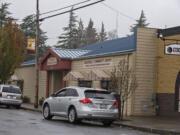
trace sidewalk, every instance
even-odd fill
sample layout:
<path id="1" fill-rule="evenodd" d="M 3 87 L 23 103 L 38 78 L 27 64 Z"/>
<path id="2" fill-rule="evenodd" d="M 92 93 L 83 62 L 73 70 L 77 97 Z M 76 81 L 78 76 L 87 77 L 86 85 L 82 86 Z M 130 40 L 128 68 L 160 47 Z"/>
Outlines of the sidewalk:
<path id="1" fill-rule="evenodd" d="M 163 135 L 180 135 L 180 117 L 176 118 L 177 117 L 167 117 L 154 116 L 150 117 L 128 117 L 123 121 L 117 121 L 113 123 L 120 125 L 121 126 L 128 127 L 134 129 L 148 132 L 153 133 L 155 133 Z"/>
<path id="2" fill-rule="evenodd" d="M 21 106 L 22 109 L 27 110 L 39 112 L 42 112 L 42 107 L 39 105 L 37 109 L 35 109 L 33 104 L 29 104 L 23 103 Z"/>
<path id="3" fill-rule="evenodd" d="M 164 135 L 180 135 L 180 117 L 167 117 L 154 116 L 150 117 L 128 117 L 124 119 L 126 120 L 120 121 L 115 121 L 114 124 L 119 125 L 123 127 L 128 127 L 137 130 L 145 131 L 147 132 L 159 134 Z M 41 112 L 43 107 L 39 106 L 38 109 L 34 109 L 34 105 L 32 104 L 22 104 L 22 109 L 34 111 Z"/>

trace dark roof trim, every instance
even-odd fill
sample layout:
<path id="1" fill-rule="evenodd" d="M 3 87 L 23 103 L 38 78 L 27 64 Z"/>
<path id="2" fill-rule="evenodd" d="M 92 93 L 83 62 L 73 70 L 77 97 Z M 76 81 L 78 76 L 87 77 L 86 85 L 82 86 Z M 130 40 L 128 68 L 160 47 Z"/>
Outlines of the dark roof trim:
<path id="1" fill-rule="evenodd" d="M 171 28 L 163 29 L 158 29 L 158 34 L 160 34 L 160 32 L 163 36 L 163 37 L 176 35 L 180 34 L 180 26 Z"/>

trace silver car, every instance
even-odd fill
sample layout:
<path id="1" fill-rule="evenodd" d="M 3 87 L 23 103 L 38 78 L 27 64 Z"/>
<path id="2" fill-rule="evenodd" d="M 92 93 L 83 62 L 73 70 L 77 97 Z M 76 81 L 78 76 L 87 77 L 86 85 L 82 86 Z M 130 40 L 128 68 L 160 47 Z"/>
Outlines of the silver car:
<path id="1" fill-rule="evenodd" d="M 10 85 L 0 85 L 0 104 L 2 105 L 6 105 L 7 107 L 12 106 L 16 106 L 16 108 L 20 108 L 20 107 L 22 103 L 22 96 L 20 88 L 16 86 Z"/>
<path id="2" fill-rule="evenodd" d="M 118 101 L 116 101 L 115 97 L 106 90 L 92 88 L 76 87 L 69 87 L 61 89 L 54 94 L 53 94 L 43 102 L 43 115 L 45 119 L 52 119 L 53 116 L 60 116 L 67 117 L 70 123 L 75 123 L 80 121 L 83 119 L 93 120 L 97 120 L 102 121 L 105 126 L 110 126 L 112 122 L 118 118 Z"/>

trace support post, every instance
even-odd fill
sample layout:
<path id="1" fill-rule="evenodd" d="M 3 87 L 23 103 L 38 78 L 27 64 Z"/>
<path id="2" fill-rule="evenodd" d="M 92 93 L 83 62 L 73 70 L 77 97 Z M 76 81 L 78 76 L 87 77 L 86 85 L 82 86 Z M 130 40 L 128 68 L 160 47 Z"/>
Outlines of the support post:
<path id="1" fill-rule="evenodd" d="M 46 80 L 46 98 L 50 97 L 49 96 L 49 71 L 47 71 Z"/>
<path id="2" fill-rule="evenodd" d="M 66 87 L 66 81 L 64 81 L 64 77 L 66 76 L 67 72 L 65 71 L 63 71 L 63 75 L 62 82 L 62 86 L 63 88 Z"/>

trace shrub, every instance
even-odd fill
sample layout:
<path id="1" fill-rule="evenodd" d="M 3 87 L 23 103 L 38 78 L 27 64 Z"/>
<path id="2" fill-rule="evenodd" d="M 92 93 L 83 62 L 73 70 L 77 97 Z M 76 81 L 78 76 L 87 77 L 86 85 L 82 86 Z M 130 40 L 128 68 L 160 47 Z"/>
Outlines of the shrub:
<path id="1" fill-rule="evenodd" d="M 42 97 L 39 99 L 39 105 L 43 106 L 42 105 L 43 103 L 45 99 L 46 98 Z"/>
<path id="2" fill-rule="evenodd" d="M 24 96 L 23 99 L 23 103 L 30 103 L 30 98 L 26 96 Z"/>

